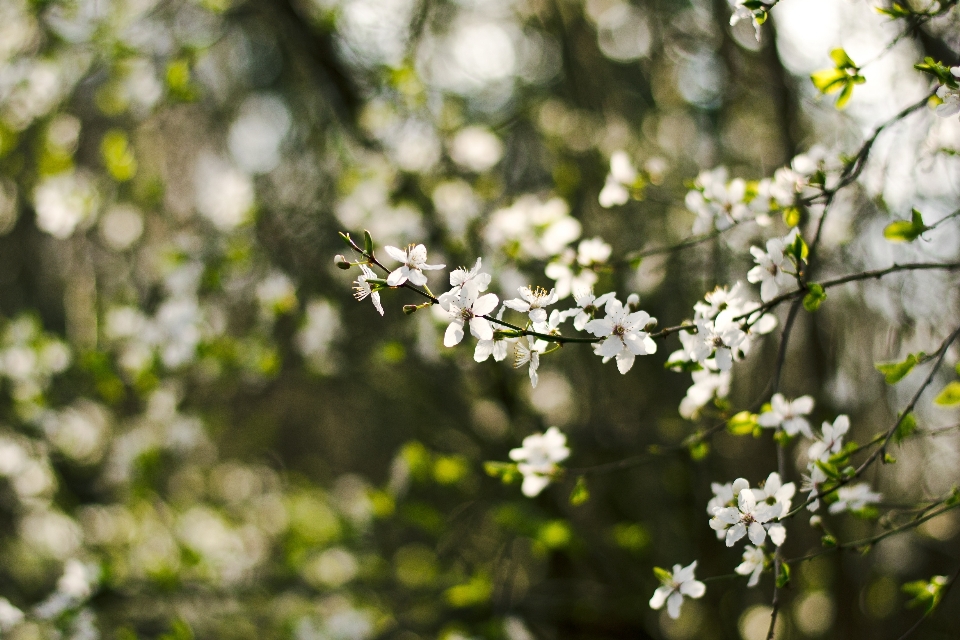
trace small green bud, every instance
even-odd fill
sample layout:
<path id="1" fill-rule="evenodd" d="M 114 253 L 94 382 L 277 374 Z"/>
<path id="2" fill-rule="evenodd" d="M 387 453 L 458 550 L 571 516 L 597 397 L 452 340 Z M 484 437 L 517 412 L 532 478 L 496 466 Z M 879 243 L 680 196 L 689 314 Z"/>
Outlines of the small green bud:
<path id="1" fill-rule="evenodd" d="M 408 315 L 412 315 L 414 313 L 419 309 L 419 305 L 407 304 L 409 305 L 404 305 L 402 309 L 404 314 Z"/>
<path id="2" fill-rule="evenodd" d="M 337 267 L 343 270 L 349 270 L 352 265 L 346 259 L 342 254 L 338 254 L 334 257 L 334 261 Z"/>

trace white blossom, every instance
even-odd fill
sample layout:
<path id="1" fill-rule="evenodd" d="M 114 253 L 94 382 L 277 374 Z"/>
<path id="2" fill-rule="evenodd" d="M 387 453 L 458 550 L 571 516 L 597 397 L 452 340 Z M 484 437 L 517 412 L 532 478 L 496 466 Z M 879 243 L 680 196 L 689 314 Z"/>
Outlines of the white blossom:
<path id="1" fill-rule="evenodd" d="M 735 572 L 740 575 L 751 575 L 746 586 L 753 587 L 757 585 L 765 564 L 765 554 L 763 548 L 750 545 L 746 545 L 742 557 L 742 563 L 736 567 Z"/>
<path id="2" fill-rule="evenodd" d="M 632 368 L 636 356 L 654 354 L 657 349 L 656 343 L 644 329 L 653 319 L 644 311 L 631 312 L 618 299 L 612 298 L 605 303 L 605 318 L 591 320 L 584 328 L 595 336 L 606 338 L 594 347 L 595 352 L 602 357 L 604 363 L 616 357 L 618 369 L 623 375 Z"/>
<path id="3" fill-rule="evenodd" d="M 490 340 L 479 339 L 474 354 L 474 358 L 476 362 L 484 362 L 492 355 L 495 361 L 502 361 L 507 358 L 509 344 L 516 338 L 506 338 L 494 331 L 493 335 Z M 498 320 L 502 319 L 504 308 L 502 305 L 496 317 Z"/>
<path id="4" fill-rule="evenodd" d="M 818 510 L 820 505 L 818 496 L 819 496 L 820 487 L 828 478 L 825 472 L 814 462 L 810 462 L 808 465 L 809 476 L 803 476 L 803 481 L 801 487 L 801 491 L 808 494 L 809 504 L 806 506 L 809 511 L 814 512 Z"/>
<path id="5" fill-rule="evenodd" d="M 679 414 L 686 419 L 692 419 L 698 414 L 700 410 L 716 397 L 723 398 L 728 395 L 732 377 L 730 371 L 715 371 L 706 368 L 692 372 L 693 385 L 689 387 L 679 406 Z"/>
<path id="6" fill-rule="evenodd" d="M 463 267 L 453 270 L 450 274 L 450 285 L 453 287 L 459 287 L 470 281 L 475 282 L 478 291 L 483 292 L 487 290 L 492 279 L 491 275 L 480 271 L 481 267 L 482 259 L 478 258 L 474 267 L 469 270 Z"/>
<path id="7" fill-rule="evenodd" d="M 739 478 L 733 482 L 724 484 L 714 483 L 710 484 L 714 495 L 708 503 L 707 508 L 708 515 L 713 516 L 720 510 L 727 507 L 735 507 L 737 503 L 737 497 L 742 490 L 749 488 L 749 482 L 743 478 Z M 721 529 L 715 530 L 718 539 L 723 539 L 725 536 L 725 531 Z"/>
<path id="8" fill-rule="evenodd" d="M 657 588 L 649 602 L 649 606 L 655 610 L 660 610 L 666 603 L 669 616 L 676 620 L 679 616 L 684 596 L 697 599 L 703 596 L 706 590 L 704 583 L 696 580 L 694 574 L 698 562 L 695 561 L 683 568 L 678 564 L 674 565 L 672 574 L 669 578 L 664 577 L 662 586 Z"/>
<path id="9" fill-rule="evenodd" d="M 630 194 L 629 190 L 637 181 L 638 173 L 627 154 L 620 149 L 612 154 L 610 162 L 610 170 L 605 180 L 605 184 L 598 197 L 599 202 L 602 207 L 607 208 L 624 204 L 629 200 Z"/>
<path id="10" fill-rule="evenodd" d="M 517 463 L 518 470 L 524 477 L 521 489 L 524 495 L 528 497 L 535 497 L 549 484 L 553 475 L 558 469 L 558 464 L 570 456 L 570 450 L 566 445 L 566 436 L 556 427 L 551 427 L 544 433 L 531 435 L 524 438 L 521 447 L 513 449 L 509 452 L 509 457 Z"/>
<path id="11" fill-rule="evenodd" d="M 592 290 L 588 290 L 579 294 L 575 294 L 574 299 L 577 305 L 576 314 L 574 318 L 574 327 L 580 331 L 584 330 L 587 324 L 605 304 L 616 296 L 616 292 L 609 292 L 598 297 L 594 296 Z"/>
<path id="12" fill-rule="evenodd" d="M 406 251 L 390 246 L 383 247 L 390 257 L 402 263 L 402 266 L 390 273 L 387 278 L 388 285 L 392 287 L 400 286 L 408 280 L 416 286 L 423 286 L 428 282 L 423 270 L 441 270 L 446 265 L 426 265 L 427 251 L 423 244 L 410 245 Z"/>
<path id="13" fill-rule="evenodd" d="M 577 263 L 577 255 L 572 248 L 568 248 L 560 255 L 546 266 L 545 275 L 555 281 L 555 286 L 558 300 L 567 298 L 572 292 L 591 288 L 598 280 L 598 276 L 593 270 L 583 267 Z"/>
<path id="14" fill-rule="evenodd" d="M 522 339 L 515 344 L 515 358 L 514 367 L 519 368 L 529 363 L 529 374 L 532 386 L 535 388 L 538 383 L 538 375 L 537 370 L 539 366 L 540 355 L 546 348 L 547 343 L 541 340 L 537 340 L 532 336 L 527 335 L 525 340 Z"/>
<path id="15" fill-rule="evenodd" d="M 882 495 L 872 491 L 867 483 L 860 483 L 852 486 L 846 486 L 840 487 L 837 491 L 837 501 L 832 503 L 829 508 L 829 512 L 832 514 L 840 513 L 844 511 L 859 511 L 865 508 L 869 505 L 878 503 L 882 499 Z"/>
<path id="16" fill-rule="evenodd" d="M 383 316 L 384 312 L 380 298 L 380 293 L 373 290 L 368 280 L 376 278 L 376 274 L 365 264 L 360 264 L 362 273 L 354 283 L 354 296 L 359 302 L 369 296 L 378 312 Z"/>
<path id="17" fill-rule="evenodd" d="M 792 260 L 785 252 L 794 241 L 797 236 L 796 227 L 792 232 L 783 238 L 772 238 L 766 242 L 766 251 L 754 246 L 749 249 L 757 264 L 747 273 L 747 280 L 752 283 L 761 283 L 761 298 L 765 303 L 777 296 L 783 288 L 789 286 L 795 279 L 787 270 L 794 266 Z"/>
<path id="18" fill-rule="evenodd" d="M 771 398 L 771 409 L 763 413 L 758 417 L 758 424 L 763 427 L 770 428 L 781 428 L 789 435 L 794 437 L 798 432 L 813 440 L 810 424 L 804 416 L 809 415 L 814 407 L 814 399 L 809 396 L 803 396 L 792 401 L 787 401 L 782 394 L 778 393 Z"/>
<path id="19" fill-rule="evenodd" d="M 24 613 L 18 608 L 10 603 L 6 598 L 0 597 L 0 632 L 6 632 L 11 630 L 18 625 L 24 620 Z"/>
<path id="20" fill-rule="evenodd" d="M 725 531 L 726 546 L 730 547 L 746 535 L 754 545 L 761 545 L 767 536 L 767 530 L 765 524 L 781 515 L 782 507 L 779 503 L 772 504 L 762 503 L 758 504 L 753 490 L 746 488 L 739 492 L 737 506 L 717 509 L 709 524 L 716 531 Z M 771 534 L 772 541 L 777 544 L 778 535 Z"/>
<path id="21" fill-rule="evenodd" d="M 808 450 L 808 458 L 811 462 L 816 461 L 827 462 L 831 456 L 840 452 L 843 446 L 843 437 L 848 432 L 850 425 L 849 417 L 845 415 L 841 415 L 837 417 L 832 425 L 825 421 L 822 426 L 822 434 L 821 439 L 814 442 Z"/>
<path id="22" fill-rule="evenodd" d="M 735 319 L 734 311 L 728 309 L 718 314 L 713 321 L 702 319 L 696 320 L 698 331 L 692 354 L 695 360 L 703 364 L 707 358 L 713 356 L 717 368 L 721 371 L 727 371 L 731 368 L 735 357 L 735 353 L 746 337 L 745 332 L 741 329 L 740 322 Z"/>
<path id="23" fill-rule="evenodd" d="M 551 289 L 549 292 L 542 288 L 538 287 L 521 287 L 517 290 L 522 297 L 504 301 L 504 305 L 509 308 L 520 312 L 529 314 L 530 321 L 536 323 L 545 322 L 548 317 L 545 308 L 558 300 L 556 289 Z"/>
<path id="24" fill-rule="evenodd" d="M 943 102 L 935 107 L 936 114 L 941 117 L 950 117 L 960 113 L 960 89 L 955 89 L 945 85 L 941 85 L 937 90 L 936 95 Z M 951 73 L 955 78 L 960 79 L 960 66 L 950 68 Z"/>
<path id="25" fill-rule="evenodd" d="M 451 321 L 444 334 L 444 346 L 453 347 L 463 339 L 464 333 L 464 324 L 468 325 L 472 335 L 481 340 L 493 340 L 493 329 L 489 321 L 484 316 L 492 312 L 496 307 L 499 301 L 498 297 L 491 292 L 480 297 L 476 280 L 470 280 L 456 290 L 455 295 L 447 295 L 452 292 L 441 295 L 439 301 L 441 307 L 450 314 Z"/>

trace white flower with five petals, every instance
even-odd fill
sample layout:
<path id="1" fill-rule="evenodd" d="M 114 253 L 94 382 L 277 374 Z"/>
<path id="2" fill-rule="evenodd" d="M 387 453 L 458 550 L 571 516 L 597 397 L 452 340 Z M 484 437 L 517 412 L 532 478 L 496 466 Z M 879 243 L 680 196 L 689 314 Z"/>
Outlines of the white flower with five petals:
<path id="1" fill-rule="evenodd" d="M 605 318 L 592 320 L 585 325 L 585 329 L 595 336 L 605 338 L 602 342 L 594 346 L 595 353 L 603 357 L 604 363 L 615 357 L 619 371 L 624 374 L 630 370 L 637 355 L 648 355 L 656 352 L 658 346 L 644 329 L 653 319 L 644 311 L 630 312 L 629 307 L 625 307 L 617 298 L 611 298 L 605 305 Z"/>
<path id="2" fill-rule="evenodd" d="M 552 289 L 548 292 L 544 289 L 540 287 L 521 287 L 517 290 L 522 297 L 504 301 L 504 305 L 509 308 L 524 313 L 528 313 L 531 322 L 540 323 L 547 321 L 548 317 L 545 308 L 558 300 L 558 296 L 555 289 Z"/>
<path id="3" fill-rule="evenodd" d="M 760 426 L 768 428 L 781 428 L 789 435 L 794 437 L 798 432 L 813 440 L 813 436 L 810 425 L 805 416 L 810 414 L 814 407 L 814 399 L 809 396 L 803 396 L 792 401 L 787 401 L 782 394 L 778 393 L 771 398 L 771 409 L 759 415 L 757 422 Z"/>
<path id="4" fill-rule="evenodd" d="M 717 509 L 714 516 L 708 524 L 716 531 L 725 531 L 726 546 L 730 547 L 746 535 L 754 545 L 761 545 L 767 537 L 767 530 L 764 525 L 781 515 L 782 507 L 778 504 L 758 504 L 753 490 L 748 488 L 740 491 L 737 506 Z M 777 545 L 777 539 L 771 534 L 771 538 Z"/>
<path id="5" fill-rule="evenodd" d="M 761 574 L 764 568 L 766 556 L 762 547 L 755 547 L 751 545 L 746 545 L 742 557 L 742 563 L 736 567 L 735 572 L 740 575 L 751 575 L 746 586 L 753 587 L 757 585 Z"/>
<path id="6" fill-rule="evenodd" d="M 808 458 L 811 462 L 815 461 L 828 462 L 830 457 L 840 452 L 843 446 L 843 437 L 848 432 L 850 425 L 849 417 L 845 415 L 841 415 L 837 417 L 832 425 L 825 421 L 822 426 L 822 434 L 821 439 L 814 442 L 808 450 Z"/>
<path id="7" fill-rule="evenodd" d="M 387 278 L 387 284 L 392 287 L 399 286 L 408 281 L 417 286 L 423 286 L 428 282 L 423 270 L 442 270 L 446 265 L 426 265 L 427 251 L 423 244 L 410 245 L 406 251 L 390 246 L 383 247 L 390 257 L 402 263 L 402 266 L 391 272 Z"/>
<path id="8" fill-rule="evenodd" d="M 797 235 L 796 227 L 792 232 L 783 238 L 773 238 L 767 241 L 765 251 L 755 246 L 751 247 L 750 251 L 757 265 L 747 273 L 747 280 L 752 283 L 761 283 L 761 298 L 765 303 L 777 296 L 781 290 L 795 281 L 795 277 L 787 271 L 794 267 L 793 261 L 786 253 L 787 248 L 793 243 Z"/>
<path id="9" fill-rule="evenodd" d="M 473 359 L 477 362 L 484 362 L 492 355 L 495 361 L 499 362 L 505 360 L 508 354 L 508 350 L 509 344 L 516 338 L 506 338 L 494 331 L 492 337 L 488 340 L 480 339 L 476 346 Z M 496 317 L 497 320 L 502 319 L 504 308 L 502 305 Z"/>
<path id="10" fill-rule="evenodd" d="M 649 606 L 655 610 L 660 610 L 666 603 L 668 615 L 675 620 L 679 617 L 684 596 L 697 599 L 703 596 L 706 590 L 704 583 L 696 580 L 694 574 L 698 562 L 695 561 L 683 568 L 678 564 L 674 565 L 672 575 L 663 577 L 661 586 L 657 588 L 649 602 Z"/>
<path id="11" fill-rule="evenodd" d="M 481 340 L 493 340 L 493 329 L 489 321 L 483 317 L 495 309 L 499 301 L 498 297 L 491 292 L 480 297 L 476 281 L 467 281 L 455 295 L 440 295 L 440 306 L 450 314 L 451 322 L 444 333 L 444 346 L 451 347 L 459 343 L 464 337 L 464 324 L 468 325 L 472 335 Z"/>

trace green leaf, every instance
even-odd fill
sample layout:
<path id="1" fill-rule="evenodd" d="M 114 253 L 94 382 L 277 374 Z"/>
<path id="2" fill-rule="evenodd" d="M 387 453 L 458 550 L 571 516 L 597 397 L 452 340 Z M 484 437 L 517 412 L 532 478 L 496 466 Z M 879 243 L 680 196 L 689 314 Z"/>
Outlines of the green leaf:
<path id="1" fill-rule="evenodd" d="M 852 96 L 854 85 L 853 79 L 846 82 L 835 104 L 837 109 L 843 109 Z"/>
<path id="2" fill-rule="evenodd" d="M 790 228 L 798 226 L 801 220 L 801 211 L 796 207 L 788 207 L 783 210 L 783 221 Z"/>
<path id="3" fill-rule="evenodd" d="M 729 419 L 727 423 L 727 429 L 730 434 L 740 436 L 752 434 L 757 424 L 757 415 L 747 411 L 741 411 Z"/>
<path id="4" fill-rule="evenodd" d="M 942 390 L 935 399 L 933 403 L 943 406 L 952 406 L 960 403 L 960 382 L 956 381 L 952 381 Z"/>
<path id="5" fill-rule="evenodd" d="M 825 534 L 821 539 L 822 546 L 827 547 L 834 547 L 837 545 L 837 541 L 836 537 L 831 534 Z"/>
<path id="6" fill-rule="evenodd" d="M 889 384 L 895 384 L 908 375 L 916 365 L 923 361 L 926 355 L 923 351 L 916 354 L 909 354 L 902 362 L 875 363 L 875 368 L 885 376 L 885 381 Z"/>
<path id="7" fill-rule="evenodd" d="M 886 226 L 884 230 L 884 237 L 891 242 L 909 242 L 914 240 L 919 237 L 922 233 L 930 228 L 924 224 L 921 212 L 913 208 L 910 221 L 900 220 L 891 223 Z"/>
<path id="8" fill-rule="evenodd" d="M 823 301 L 826 300 L 827 296 L 822 286 L 815 283 L 808 284 L 808 292 L 803 299 L 803 305 L 806 310 L 810 312 L 814 312 L 818 310 Z"/>
<path id="9" fill-rule="evenodd" d="M 780 571 L 775 583 L 778 588 L 783 588 L 789 583 L 790 579 L 790 573 L 791 573 L 789 565 L 785 562 L 780 562 Z"/>
<path id="10" fill-rule="evenodd" d="M 520 478 L 520 474 L 515 463 L 509 463 L 494 461 L 485 461 L 483 467 L 488 476 L 500 478 L 504 484 L 511 484 Z"/>
<path id="11" fill-rule="evenodd" d="M 372 237 L 368 230 L 364 230 L 364 250 L 367 255 L 371 257 L 374 255 L 374 245 Z"/>
<path id="12" fill-rule="evenodd" d="M 890 9 L 879 7 L 875 9 L 882 15 L 886 15 L 892 18 L 903 18 L 911 16 L 911 12 L 900 5 L 894 2 Z"/>
<path id="13" fill-rule="evenodd" d="M 658 580 L 662 583 L 670 583 L 673 577 L 671 572 L 665 569 L 658 567 L 653 567 L 653 571 Z"/>
<path id="14" fill-rule="evenodd" d="M 339 236 L 348 247 L 353 248 L 355 246 L 349 234 L 342 232 L 338 232 Z"/>
<path id="15" fill-rule="evenodd" d="M 893 440 L 898 443 L 901 442 L 915 431 L 917 427 L 916 419 L 913 413 L 911 412 L 902 417 L 893 435 Z"/>
<path id="16" fill-rule="evenodd" d="M 590 496 L 585 477 L 581 475 L 577 479 L 570 496 L 570 504 L 574 506 L 578 506 L 588 501 Z"/>
<path id="17" fill-rule="evenodd" d="M 849 76 L 844 70 L 833 68 L 835 69 L 825 69 L 817 71 L 811 74 L 811 79 L 815 87 L 823 94 L 829 94 L 840 90 L 847 85 Z"/>
<path id="18" fill-rule="evenodd" d="M 690 456 L 693 461 L 698 461 L 706 458 L 709 454 L 710 447 L 707 442 L 701 440 L 691 444 L 689 447 Z"/>
<path id="19" fill-rule="evenodd" d="M 858 69 L 856 65 L 843 48 L 836 48 L 831 51 L 829 55 L 834 62 L 838 69 Z"/>

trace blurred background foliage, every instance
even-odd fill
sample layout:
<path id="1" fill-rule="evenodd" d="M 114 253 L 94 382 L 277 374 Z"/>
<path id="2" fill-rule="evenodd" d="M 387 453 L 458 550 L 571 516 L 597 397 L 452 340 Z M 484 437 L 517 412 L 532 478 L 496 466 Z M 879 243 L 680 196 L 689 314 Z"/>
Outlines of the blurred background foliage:
<path id="1" fill-rule="evenodd" d="M 930 90 L 912 65 L 924 55 L 958 64 L 960 13 L 949 12 L 884 49 L 900 30 L 861 0 L 783 0 L 757 42 L 749 22 L 728 27 L 730 9 L 723 0 L 1 0 L 0 5 L 0 593 L 0 633 L 13 638 L 295 638 L 299 640 L 530 638 L 762 638 L 773 584 L 747 591 L 740 580 L 719 580 L 675 622 L 646 605 L 657 583 L 650 568 L 699 559 L 698 576 L 729 575 L 740 554 L 717 543 L 704 514 L 712 481 L 766 478 L 776 457 L 772 441 L 721 433 L 692 453 L 676 444 L 712 420 L 684 421 L 676 411 L 690 378 L 662 370 L 672 342 L 624 376 L 574 345 L 545 359 L 537 389 L 505 363 L 474 364 L 469 348 L 441 350 L 442 321 L 426 310 L 405 318 L 406 292 L 385 294 L 386 319 L 348 297 L 351 276 L 334 268 L 338 230 L 370 230 L 378 245 L 425 241 L 435 262 L 470 265 L 481 255 L 502 299 L 528 283 L 550 286 L 544 265 L 583 238 L 602 237 L 613 246 L 612 266 L 598 273 L 597 291 L 640 292 L 643 307 L 667 326 L 680 322 L 708 289 L 743 279 L 762 231 L 748 225 L 707 244 L 630 263 L 629 251 L 669 245 L 690 236 L 693 219 L 682 199 L 697 172 L 724 164 L 732 175 L 759 180 L 815 144 L 853 153 L 869 129 Z M 959 311 L 955 278 L 925 274 L 837 290 L 819 314 L 802 316 L 788 355 L 784 392 L 816 396 L 818 420 L 847 412 L 861 440 L 888 426 L 912 390 L 887 390 L 872 363 L 936 346 Z M 945 213 L 956 208 L 960 123 L 922 113 L 882 140 L 860 184 L 842 197 L 824 238 L 825 273 L 842 274 L 920 255 L 956 259 L 959 233 L 948 225 L 922 247 L 885 245 L 880 228 L 916 207 Z M 796 567 L 781 623 L 788 638 L 896 638 L 915 620 L 898 585 L 953 570 L 960 519 L 949 513 L 908 537 L 890 539 L 868 556 L 836 553 Z M 621 469 L 585 473 L 590 500 L 572 506 L 573 471 L 533 501 L 483 473 L 483 460 L 503 460 L 524 436 L 552 425 L 568 432 L 575 468 L 646 455 Z M 903 444 L 898 464 L 870 481 L 905 503 L 940 495 L 960 480 L 958 439 L 950 434 Z M 808 78 L 840 44 L 857 60 L 873 59 L 846 112 L 819 98 Z M 612 153 L 621 149 L 661 180 L 624 207 L 602 209 L 597 200 Z M 752 404 L 773 370 L 774 338 L 738 367 L 729 401 L 734 408 Z M 869 536 L 879 524 L 850 517 L 833 523 L 842 540 Z M 930 621 L 918 638 L 957 637 L 958 619 L 951 613 Z M 786 543 L 793 556 L 819 543 L 798 525 Z M 930 409 L 920 426 L 950 425 L 957 412 Z"/>

